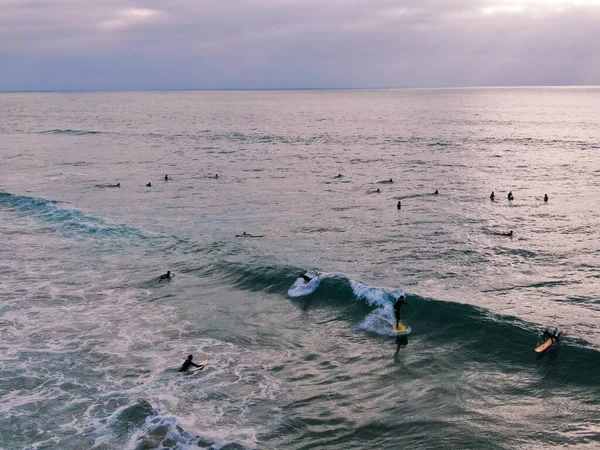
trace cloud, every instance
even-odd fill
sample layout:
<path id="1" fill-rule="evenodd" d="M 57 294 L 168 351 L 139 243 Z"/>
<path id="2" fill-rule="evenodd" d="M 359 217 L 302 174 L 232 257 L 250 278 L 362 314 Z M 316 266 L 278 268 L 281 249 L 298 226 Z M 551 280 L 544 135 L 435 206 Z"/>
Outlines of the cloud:
<path id="1" fill-rule="evenodd" d="M 76 83 L 79 88 L 232 88 L 450 86 L 510 84 L 600 84 L 600 68 L 597 56 L 600 52 L 600 0 L 365 0 L 127 0 L 0 0 L 0 67 L 0 89 L 29 88 L 68 88 Z"/>
<path id="2" fill-rule="evenodd" d="M 144 8 L 127 8 L 116 12 L 115 17 L 111 19 L 102 21 L 98 23 L 98 28 L 107 30 L 116 29 L 121 29 L 151 21 L 161 14 L 161 11 Z"/>

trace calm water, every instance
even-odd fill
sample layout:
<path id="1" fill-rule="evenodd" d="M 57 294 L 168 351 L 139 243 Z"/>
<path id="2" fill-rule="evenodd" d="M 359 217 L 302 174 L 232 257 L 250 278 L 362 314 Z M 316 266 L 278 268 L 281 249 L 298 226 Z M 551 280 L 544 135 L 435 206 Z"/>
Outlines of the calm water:
<path id="1" fill-rule="evenodd" d="M 600 88 L 261 92 L 180 92 L 0 94 L 0 449 L 84 449 L 223 448 L 228 449 L 503 448 L 597 447 L 600 443 Z M 570 333 L 561 346 L 538 359 L 533 351 L 544 328 L 557 326 Z M 392 333 L 392 304 L 402 292 L 408 297 L 403 314 L 414 333 L 399 341 Z M 190 352 L 209 366 L 195 375 L 181 375 L 176 370 Z M 308 284 L 298 279 L 299 273 L 323 273 Z M 177 274 L 171 282 L 155 281 L 167 269 Z M 244 231 L 266 236 L 253 239 L 234 237 Z M 497 234 L 514 230 L 513 238 Z"/>

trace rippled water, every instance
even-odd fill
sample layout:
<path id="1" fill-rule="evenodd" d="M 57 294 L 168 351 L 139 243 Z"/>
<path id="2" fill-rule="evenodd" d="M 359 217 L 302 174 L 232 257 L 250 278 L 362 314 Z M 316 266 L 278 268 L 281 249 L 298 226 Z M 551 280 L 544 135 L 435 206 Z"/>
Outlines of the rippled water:
<path id="1" fill-rule="evenodd" d="M 600 444 L 600 332 L 599 281 L 600 89 L 586 88 L 260 92 L 181 92 L 0 94 L 0 277 L 0 448 L 228 448 L 509 448 L 594 447 Z M 405 340 L 397 340 L 391 331 L 392 303 L 403 292 L 408 298 L 402 313 L 414 332 Z M 539 359 L 533 351 L 544 327 L 566 328 L 566 341 Z M 188 353 L 210 365 L 192 376 L 176 372 Z M 168 269 L 177 274 L 170 283 L 155 280 Z M 235 238 L 243 232 L 264 234 L 264 238 Z M 309 284 L 297 278 L 301 272 L 316 276 Z"/>

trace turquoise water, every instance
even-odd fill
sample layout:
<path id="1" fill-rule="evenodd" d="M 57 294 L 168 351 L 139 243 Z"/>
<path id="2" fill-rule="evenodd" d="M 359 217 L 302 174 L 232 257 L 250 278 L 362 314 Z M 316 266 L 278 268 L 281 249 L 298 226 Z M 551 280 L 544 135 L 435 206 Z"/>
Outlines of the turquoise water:
<path id="1" fill-rule="evenodd" d="M 594 448 L 600 445 L 600 233 L 600 88 L 539 88 L 266 92 L 17 93 L 0 95 L 0 277 L 0 448 L 114 449 L 189 448 L 259 449 L 358 448 Z M 408 298 L 402 314 L 414 332 L 405 341 L 392 335 L 393 302 L 402 293 Z M 533 352 L 544 327 L 568 330 L 564 343 L 540 357 Z M 209 366 L 195 375 L 182 375 L 176 370 L 190 352 Z M 169 283 L 156 281 L 167 269 L 177 274 Z M 320 274 L 308 284 L 298 279 L 299 273 Z M 244 232 L 266 235 L 255 239 L 234 237 Z M 513 229 L 513 238 L 500 235 Z"/>

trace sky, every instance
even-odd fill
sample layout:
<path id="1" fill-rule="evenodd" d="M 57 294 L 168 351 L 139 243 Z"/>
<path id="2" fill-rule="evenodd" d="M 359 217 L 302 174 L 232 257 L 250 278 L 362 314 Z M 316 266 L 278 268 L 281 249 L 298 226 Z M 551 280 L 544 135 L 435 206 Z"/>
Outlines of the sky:
<path id="1" fill-rule="evenodd" d="M 0 91 L 41 90 L 202 89 L 263 89 L 494 86 L 600 85 L 600 0 L 131 0 L 0 0 Z"/>

